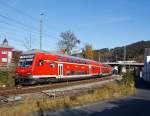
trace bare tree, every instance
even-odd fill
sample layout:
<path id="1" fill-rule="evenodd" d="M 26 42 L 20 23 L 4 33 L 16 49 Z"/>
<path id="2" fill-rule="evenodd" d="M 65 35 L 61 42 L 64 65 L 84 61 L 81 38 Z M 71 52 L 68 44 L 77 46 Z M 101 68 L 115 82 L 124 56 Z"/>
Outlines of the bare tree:
<path id="1" fill-rule="evenodd" d="M 23 43 L 24 49 L 25 47 L 28 51 L 29 49 L 29 42 L 27 38 L 25 36 Z"/>
<path id="2" fill-rule="evenodd" d="M 75 36 L 73 32 L 69 31 L 65 31 L 67 32 L 62 32 L 60 35 L 61 39 L 58 41 L 58 45 L 59 49 L 63 49 L 66 53 L 66 54 L 71 55 L 72 49 L 76 47 L 78 43 L 79 45 L 80 41 L 76 36 Z"/>
<path id="3" fill-rule="evenodd" d="M 31 34 L 30 32 L 29 39 L 25 37 L 23 42 L 23 46 L 28 50 L 32 49 L 31 48 Z"/>

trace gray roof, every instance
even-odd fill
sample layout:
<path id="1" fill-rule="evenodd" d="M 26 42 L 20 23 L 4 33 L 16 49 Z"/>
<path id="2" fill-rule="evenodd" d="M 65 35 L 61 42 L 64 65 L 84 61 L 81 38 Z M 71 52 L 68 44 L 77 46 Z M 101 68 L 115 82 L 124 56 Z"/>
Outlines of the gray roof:
<path id="1" fill-rule="evenodd" d="M 47 53 L 53 54 L 47 51 L 36 49 L 31 49 L 33 50 L 29 50 L 25 52 L 22 53 L 25 54 L 34 54 L 38 52 Z"/>
<path id="2" fill-rule="evenodd" d="M 35 49 L 31 49 L 33 50 L 30 50 L 22 53 L 25 54 L 34 54 L 38 52 L 51 54 L 61 56 L 65 56 L 65 57 L 77 59 L 89 61 L 94 61 L 92 60 L 86 59 L 73 56 L 69 56 L 67 55 L 54 53 L 43 50 Z M 95 62 L 96 62 L 96 61 L 95 60 Z"/>

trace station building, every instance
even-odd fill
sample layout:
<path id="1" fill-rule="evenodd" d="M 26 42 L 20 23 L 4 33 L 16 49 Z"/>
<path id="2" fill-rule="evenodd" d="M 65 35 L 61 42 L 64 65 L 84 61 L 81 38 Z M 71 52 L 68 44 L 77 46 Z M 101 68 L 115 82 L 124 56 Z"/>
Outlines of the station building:
<path id="1" fill-rule="evenodd" d="M 13 50 L 14 48 L 8 44 L 8 42 L 6 38 L 5 38 L 1 44 L 0 45 L 0 66 L 6 66 L 10 64 L 11 62 L 12 64 L 12 60 Z"/>

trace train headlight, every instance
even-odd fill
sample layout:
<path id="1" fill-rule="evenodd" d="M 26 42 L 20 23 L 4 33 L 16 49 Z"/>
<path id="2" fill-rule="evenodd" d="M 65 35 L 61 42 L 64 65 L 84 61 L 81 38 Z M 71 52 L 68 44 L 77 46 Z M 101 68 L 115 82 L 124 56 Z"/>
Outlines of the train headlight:
<path id="1" fill-rule="evenodd" d="M 31 75 L 30 71 L 29 73 L 26 74 Z"/>

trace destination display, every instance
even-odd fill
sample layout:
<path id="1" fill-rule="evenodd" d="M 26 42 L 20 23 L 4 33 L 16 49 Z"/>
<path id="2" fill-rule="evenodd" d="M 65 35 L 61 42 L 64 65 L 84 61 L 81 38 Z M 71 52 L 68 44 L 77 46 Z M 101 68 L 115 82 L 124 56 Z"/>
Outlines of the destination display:
<path id="1" fill-rule="evenodd" d="M 24 55 L 19 57 L 21 58 L 19 59 L 30 59 L 34 57 L 34 55 Z"/>

